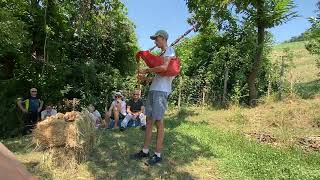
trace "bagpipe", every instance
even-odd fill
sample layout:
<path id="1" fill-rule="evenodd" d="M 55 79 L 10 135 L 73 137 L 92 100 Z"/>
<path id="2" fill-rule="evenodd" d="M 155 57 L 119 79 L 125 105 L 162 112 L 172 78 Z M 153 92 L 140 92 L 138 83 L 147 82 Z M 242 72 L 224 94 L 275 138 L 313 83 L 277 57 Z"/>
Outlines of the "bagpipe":
<path id="1" fill-rule="evenodd" d="M 138 60 L 143 59 L 146 65 L 150 68 L 151 68 L 159 66 L 163 64 L 163 58 L 161 58 L 161 56 L 154 55 L 149 51 L 139 51 L 136 55 L 136 59 Z M 177 76 L 180 72 L 180 59 L 177 57 L 173 57 L 172 59 L 171 57 L 167 70 L 164 72 L 158 73 L 159 75 L 164 76 Z"/>
<path id="2" fill-rule="evenodd" d="M 163 58 L 161 57 L 165 52 L 165 51 L 159 54 L 161 55 L 155 55 L 151 53 L 152 50 L 156 48 L 156 45 L 148 50 L 144 51 L 140 51 L 136 54 L 137 66 L 137 76 L 141 75 L 140 74 L 139 72 L 140 68 L 140 60 L 142 59 L 149 68 L 151 68 L 159 66 L 163 64 Z M 172 57 L 170 60 L 167 70 L 165 72 L 157 73 L 158 74 L 162 76 L 175 76 L 179 75 L 180 71 L 180 59 L 177 57 Z M 191 32 L 193 31 L 197 31 L 199 27 L 199 25 L 194 25 L 192 28 L 187 31 L 172 43 L 169 47 L 173 47 L 174 46 L 182 39 Z"/>

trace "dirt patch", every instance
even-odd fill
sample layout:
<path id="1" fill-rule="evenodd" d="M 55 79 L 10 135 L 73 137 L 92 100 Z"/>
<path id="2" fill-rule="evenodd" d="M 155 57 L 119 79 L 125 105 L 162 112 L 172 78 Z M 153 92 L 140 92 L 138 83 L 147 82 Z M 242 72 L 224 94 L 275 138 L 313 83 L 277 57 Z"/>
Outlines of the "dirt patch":
<path id="1" fill-rule="evenodd" d="M 262 143 L 270 144 L 274 144 L 276 142 L 276 138 L 272 135 L 268 133 L 258 132 L 251 132 L 249 133 L 245 133 L 245 136 L 252 139 L 255 139 Z"/>
<path id="2" fill-rule="evenodd" d="M 300 138 L 298 142 L 299 145 L 303 147 L 306 151 L 320 151 L 320 136 L 307 136 L 309 137 Z"/>

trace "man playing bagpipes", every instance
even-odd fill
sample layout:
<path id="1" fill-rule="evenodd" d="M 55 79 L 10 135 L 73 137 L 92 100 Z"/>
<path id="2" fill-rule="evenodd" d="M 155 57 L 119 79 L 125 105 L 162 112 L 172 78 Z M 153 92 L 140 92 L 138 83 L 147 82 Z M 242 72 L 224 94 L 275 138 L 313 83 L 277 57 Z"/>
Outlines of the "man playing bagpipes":
<path id="1" fill-rule="evenodd" d="M 151 79 L 147 79 L 152 81 L 151 85 L 149 90 L 145 108 L 146 120 L 146 130 L 144 144 L 143 149 L 137 153 L 132 155 L 132 158 L 137 159 L 149 158 L 146 164 L 149 165 L 153 165 L 158 163 L 162 161 L 161 153 L 161 149 L 163 144 L 164 134 L 164 127 L 163 120 L 165 112 L 167 108 L 167 99 L 172 90 L 172 82 L 175 77 L 180 71 L 180 64 L 179 60 L 175 56 L 175 52 L 173 48 L 168 46 L 167 41 L 169 36 L 167 32 L 163 30 L 159 30 L 152 36 L 149 37 L 155 41 L 156 46 L 162 50 L 161 56 L 155 56 L 151 54 L 147 51 L 141 51 L 137 54 L 137 58 L 142 58 L 145 62 L 149 68 L 138 71 L 139 73 L 138 78 L 141 82 L 146 80 L 145 75 L 151 73 L 155 73 L 155 76 Z M 152 136 L 152 125 L 154 121 L 157 129 L 157 134 L 156 147 L 154 155 L 150 156 L 149 150 L 149 146 L 151 142 Z"/>

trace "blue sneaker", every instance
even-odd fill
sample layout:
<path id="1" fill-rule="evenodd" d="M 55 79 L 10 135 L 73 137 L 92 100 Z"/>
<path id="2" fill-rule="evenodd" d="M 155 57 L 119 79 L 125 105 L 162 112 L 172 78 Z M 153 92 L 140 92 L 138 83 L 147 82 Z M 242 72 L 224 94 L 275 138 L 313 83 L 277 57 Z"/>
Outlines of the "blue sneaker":
<path id="1" fill-rule="evenodd" d="M 142 150 L 137 153 L 131 155 L 130 158 L 130 159 L 134 159 L 139 160 L 139 159 L 148 158 L 150 155 L 148 151 L 148 153 L 144 153 Z"/>
<path id="2" fill-rule="evenodd" d="M 162 158 L 157 156 L 155 153 L 154 155 L 150 157 L 150 158 L 145 164 L 148 166 L 152 166 L 157 164 L 161 162 L 162 160 Z"/>

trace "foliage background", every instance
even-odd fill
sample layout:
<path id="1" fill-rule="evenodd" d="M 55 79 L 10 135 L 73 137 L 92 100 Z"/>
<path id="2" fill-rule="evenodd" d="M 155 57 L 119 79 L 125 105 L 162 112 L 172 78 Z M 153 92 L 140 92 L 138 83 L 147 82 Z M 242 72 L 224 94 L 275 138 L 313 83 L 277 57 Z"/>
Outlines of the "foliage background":
<path id="1" fill-rule="evenodd" d="M 134 25 L 127 17 L 126 7 L 118 0 L 104 1 L 100 0 L 92 1 L 85 1 L 33 0 L 29 1 L 17 0 L 6 0 L 0 2 L 0 66 L 1 87 L 0 96 L 1 101 L 0 108 L 0 136 L 10 136 L 18 134 L 22 126 L 22 115 L 17 111 L 16 102 L 18 97 L 27 97 L 31 87 L 37 87 L 41 98 L 46 102 L 50 101 L 56 104 L 60 104 L 63 98 L 80 98 L 83 104 L 95 103 L 98 108 L 103 108 L 112 91 L 130 85 L 124 82 L 132 81 L 130 75 L 134 74 L 135 68 L 134 55 L 138 48 L 136 36 L 134 32 Z"/>

